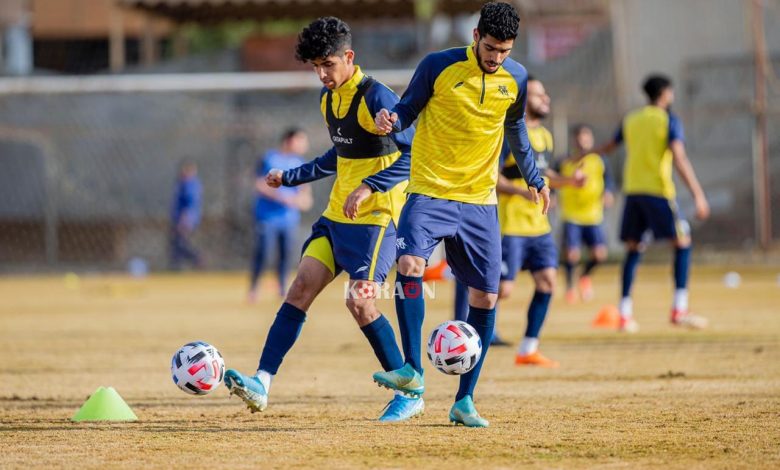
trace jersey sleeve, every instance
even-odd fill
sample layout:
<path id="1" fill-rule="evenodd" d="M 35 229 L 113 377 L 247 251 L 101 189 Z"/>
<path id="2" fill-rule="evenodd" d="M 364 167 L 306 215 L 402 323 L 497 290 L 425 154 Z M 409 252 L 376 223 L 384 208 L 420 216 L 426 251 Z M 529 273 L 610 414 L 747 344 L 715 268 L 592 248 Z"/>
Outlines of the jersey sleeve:
<path id="1" fill-rule="evenodd" d="M 399 183 L 409 179 L 411 146 L 414 135 L 415 127 L 411 126 L 400 132 L 396 132 L 390 135 L 402 155 L 391 165 L 385 169 L 369 177 L 365 178 L 362 182 L 369 186 L 375 192 L 385 192 L 394 187 Z M 366 96 L 366 106 L 373 117 L 382 109 L 392 109 L 399 101 L 398 96 L 391 90 L 380 83 L 376 83 L 369 91 Z"/>
<path id="2" fill-rule="evenodd" d="M 399 101 L 391 110 L 399 115 L 394 127 L 396 131 L 401 131 L 411 126 L 430 99 L 433 94 L 435 81 L 441 72 L 455 61 L 449 51 L 442 51 L 429 54 L 418 64 L 408 87 Z"/>
<path id="3" fill-rule="evenodd" d="M 295 186 L 324 178 L 335 174 L 337 170 L 337 152 L 334 146 L 321 156 L 309 162 L 295 168 L 283 172 L 282 177 L 282 184 L 285 186 Z"/>
<path id="4" fill-rule="evenodd" d="M 617 128 L 614 134 L 613 139 L 614 143 L 617 144 L 622 144 L 623 142 L 623 127 L 622 122 Z"/>
<path id="5" fill-rule="evenodd" d="M 606 160 L 603 156 L 600 156 L 602 162 L 603 168 L 603 174 L 605 192 L 606 191 L 615 193 L 616 191 L 615 181 L 613 177 L 611 168 Z"/>
<path id="6" fill-rule="evenodd" d="M 507 112 L 504 125 L 506 138 L 516 163 L 528 186 L 541 190 L 546 185 L 536 165 L 535 155 L 530 143 L 525 122 L 525 111 L 527 79 L 528 75 L 524 67 L 508 58 L 505 62 L 505 67 L 514 77 L 518 87 L 518 96 L 516 100 L 509 108 Z"/>
<path id="7" fill-rule="evenodd" d="M 683 126 L 681 121 L 675 114 L 669 113 L 669 129 L 668 138 L 669 144 L 676 140 L 684 142 L 684 131 Z"/>

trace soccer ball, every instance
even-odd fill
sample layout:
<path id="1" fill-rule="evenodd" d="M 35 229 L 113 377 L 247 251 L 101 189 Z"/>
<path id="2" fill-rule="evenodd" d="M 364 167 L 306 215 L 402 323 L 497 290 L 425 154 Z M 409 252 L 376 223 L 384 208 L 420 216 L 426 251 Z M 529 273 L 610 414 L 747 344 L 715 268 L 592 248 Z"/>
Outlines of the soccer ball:
<path id="1" fill-rule="evenodd" d="M 428 356 L 432 363 L 439 371 L 451 375 L 460 375 L 469 372 L 478 362 L 482 353 L 482 342 L 479 335 L 472 326 L 462 321 L 447 321 L 436 327 L 429 337 L 427 350 Z"/>
<path id="2" fill-rule="evenodd" d="M 182 390 L 192 395 L 204 395 L 216 389 L 223 380 L 225 367 L 223 357 L 216 348 L 209 344 L 201 341 L 184 344 L 173 356 L 171 366 L 172 381 Z"/>

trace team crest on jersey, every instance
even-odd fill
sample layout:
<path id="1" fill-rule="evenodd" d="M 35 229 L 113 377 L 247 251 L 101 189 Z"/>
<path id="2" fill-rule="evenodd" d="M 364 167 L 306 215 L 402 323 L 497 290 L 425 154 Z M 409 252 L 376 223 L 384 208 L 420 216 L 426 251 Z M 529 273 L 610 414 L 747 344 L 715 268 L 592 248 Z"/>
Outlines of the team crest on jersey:
<path id="1" fill-rule="evenodd" d="M 499 93 L 503 96 L 509 96 L 509 92 L 507 86 L 503 85 L 498 85 L 498 89 Z"/>

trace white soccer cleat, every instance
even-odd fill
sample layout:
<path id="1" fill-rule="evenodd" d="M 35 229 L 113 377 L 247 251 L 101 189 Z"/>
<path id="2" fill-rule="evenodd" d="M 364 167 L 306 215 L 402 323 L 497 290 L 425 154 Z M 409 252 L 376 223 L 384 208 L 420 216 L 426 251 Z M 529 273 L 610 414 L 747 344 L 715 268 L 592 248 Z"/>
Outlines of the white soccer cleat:
<path id="1" fill-rule="evenodd" d="M 630 333 L 637 333 L 640 328 L 638 323 L 632 318 L 623 318 L 621 317 L 618 330 L 619 332 Z"/>
<path id="2" fill-rule="evenodd" d="M 688 328 L 698 330 L 707 328 L 709 323 L 707 318 L 684 311 L 673 310 L 671 316 L 671 323 L 674 325 Z"/>

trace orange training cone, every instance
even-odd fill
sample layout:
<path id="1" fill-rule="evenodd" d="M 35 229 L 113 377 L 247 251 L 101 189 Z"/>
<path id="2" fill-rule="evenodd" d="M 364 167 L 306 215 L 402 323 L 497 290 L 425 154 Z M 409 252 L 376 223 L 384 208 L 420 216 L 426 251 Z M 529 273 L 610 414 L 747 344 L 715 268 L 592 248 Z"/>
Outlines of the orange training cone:
<path id="1" fill-rule="evenodd" d="M 591 326 L 595 328 L 606 328 L 613 329 L 618 327 L 620 322 L 620 316 L 617 308 L 613 305 L 606 305 L 601 308 L 592 322 Z"/>

